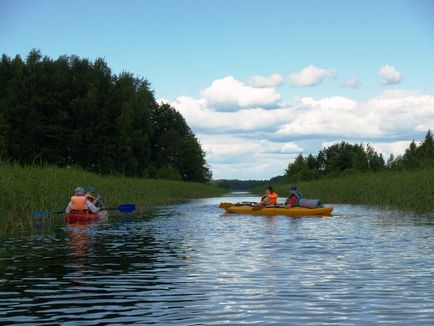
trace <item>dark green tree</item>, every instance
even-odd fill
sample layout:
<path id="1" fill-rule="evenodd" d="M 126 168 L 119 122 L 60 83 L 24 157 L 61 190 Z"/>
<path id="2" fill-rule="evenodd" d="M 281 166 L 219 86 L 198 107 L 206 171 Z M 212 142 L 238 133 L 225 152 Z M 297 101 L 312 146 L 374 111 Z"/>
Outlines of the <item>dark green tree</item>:
<path id="1" fill-rule="evenodd" d="M 112 73 L 106 62 L 102 58 L 92 61 L 74 56 L 61 56 L 56 61 L 44 56 L 37 50 L 32 50 L 23 61 L 19 55 L 12 59 L 4 55 L 0 59 L 0 160 L 12 160 L 23 164 L 46 163 L 62 166 L 79 166 L 88 170 L 104 174 L 112 173 L 131 176 L 148 176 L 206 182 L 212 177 L 205 160 L 205 155 L 197 139 L 180 114 L 170 106 L 157 104 L 148 81 L 126 72 L 116 75 Z"/>
<path id="2" fill-rule="evenodd" d="M 419 147 L 418 150 L 418 157 L 420 161 L 422 167 L 430 167 L 434 166 L 434 142 L 432 134 L 430 130 L 429 129 L 423 141 Z"/>
<path id="3" fill-rule="evenodd" d="M 311 154 L 305 159 L 302 154 L 299 154 L 293 162 L 289 164 L 285 172 L 285 180 L 288 182 L 292 182 L 304 180 L 310 180 L 315 179 L 319 176 L 318 167 L 318 161 Z"/>
<path id="4" fill-rule="evenodd" d="M 181 114 L 168 104 L 163 104 L 153 108 L 151 114 L 151 120 L 154 133 L 152 140 L 152 153 L 151 155 L 154 166 L 154 174 L 158 175 L 158 170 L 162 168 L 166 170 L 170 167 L 175 168 L 183 180 L 205 182 L 211 180 L 211 174 L 209 169 L 206 164 L 205 155 L 198 141 L 185 121 Z"/>
<path id="5" fill-rule="evenodd" d="M 414 140 L 410 143 L 408 150 L 407 148 L 402 158 L 402 163 L 406 169 L 415 169 L 419 167 L 420 163 L 418 159 L 418 152 L 417 147 L 418 147 Z"/>
<path id="6" fill-rule="evenodd" d="M 383 157 L 381 153 L 379 154 L 375 151 L 372 145 L 369 144 L 367 145 L 366 154 L 368 166 L 370 171 L 377 171 L 381 170 L 385 168 L 385 162 Z"/>

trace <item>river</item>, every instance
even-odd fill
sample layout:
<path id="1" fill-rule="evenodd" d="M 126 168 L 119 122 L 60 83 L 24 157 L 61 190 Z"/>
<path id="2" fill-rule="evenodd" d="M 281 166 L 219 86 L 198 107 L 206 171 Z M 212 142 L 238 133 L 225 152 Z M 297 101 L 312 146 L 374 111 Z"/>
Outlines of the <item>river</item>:
<path id="1" fill-rule="evenodd" d="M 65 225 L 50 232 L 26 233 L 0 238 L 0 324 L 46 325 L 145 324 L 204 325 L 219 324 L 346 325 L 398 324 L 403 325 L 434 325 L 434 216 L 399 212 L 358 205 L 336 205 L 332 217 L 324 218 L 313 217 L 293 218 L 281 216 L 272 217 L 226 214 L 217 206 L 220 201 L 251 201 L 257 199 L 244 193 L 220 198 L 201 199 L 159 208 L 153 216 L 145 217 L 130 215 L 113 218 L 103 223 L 87 225 Z"/>

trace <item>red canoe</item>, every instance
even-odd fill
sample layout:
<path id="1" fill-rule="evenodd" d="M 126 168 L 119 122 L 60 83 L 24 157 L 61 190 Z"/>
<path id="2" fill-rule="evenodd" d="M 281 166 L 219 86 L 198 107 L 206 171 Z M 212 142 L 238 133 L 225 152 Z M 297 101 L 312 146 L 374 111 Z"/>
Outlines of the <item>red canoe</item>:
<path id="1" fill-rule="evenodd" d="M 97 213 L 73 213 L 65 214 L 65 221 L 68 223 L 88 223 L 97 222 L 107 217 L 107 211 L 101 211 Z"/>

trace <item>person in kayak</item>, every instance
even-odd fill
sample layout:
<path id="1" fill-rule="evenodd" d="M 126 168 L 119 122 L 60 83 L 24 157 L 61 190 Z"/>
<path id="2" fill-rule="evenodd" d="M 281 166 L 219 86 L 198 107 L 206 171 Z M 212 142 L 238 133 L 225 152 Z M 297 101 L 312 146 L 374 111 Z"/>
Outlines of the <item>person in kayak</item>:
<path id="1" fill-rule="evenodd" d="M 265 190 L 265 192 L 264 196 L 261 197 L 261 199 L 260 203 L 255 206 L 258 207 L 273 206 L 277 204 L 277 202 L 278 194 L 274 192 L 272 187 L 270 186 L 268 186 Z"/>
<path id="2" fill-rule="evenodd" d="M 95 197 L 95 191 L 93 187 L 91 186 L 89 186 L 86 190 L 85 197 L 93 204 L 97 207 L 101 208 L 103 205 L 100 199 L 101 199 L 101 197 L 98 193 Z"/>
<path id="3" fill-rule="evenodd" d="M 290 207 L 288 208 L 300 206 L 299 205 L 299 202 L 302 197 L 302 195 L 301 193 L 297 191 L 297 186 L 295 185 L 291 185 L 289 188 L 290 192 L 290 196 L 289 197 L 286 201 L 284 205 L 284 207 Z"/>
<path id="4" fill-rule="evenodd" d="M 65 213 L 69 214 L 70 213 L 87 213 L 89 212 L 96 213 L 101 209 L 97 207 L 85 196 L 85 194 L 84 189 L 81 187 L 77 187 L 74 191 L 74 196 L 72 196 L 70 201 L 68 205 L 65 210 Z"/>

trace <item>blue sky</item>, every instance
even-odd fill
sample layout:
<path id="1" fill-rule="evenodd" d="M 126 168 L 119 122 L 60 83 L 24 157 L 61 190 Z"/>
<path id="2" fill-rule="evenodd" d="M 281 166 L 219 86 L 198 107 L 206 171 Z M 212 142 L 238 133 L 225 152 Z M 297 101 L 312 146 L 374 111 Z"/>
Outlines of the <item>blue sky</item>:
<path id="1" fill-rule="evenodd" d="M 205 0 L 199 1 L 170 0 L 148 1 L 4 1 L 0 1 L 0 51 L 10 56 L 19 54 L 24 57 L 34 47 L 51 57 L 74 54 L 92 59 L 103 56 L 115 74 L 125 70 L 149 79 L 157 97 L 169 102 L 182 112 L 204 147 L 215 178 L 267 178 L 280 174 L 298 152 L 317 153 L 320 147 L 339 140 L 377 144 L 377 149 L 385 154 L 402 151 L 412 138 L 420 139 L 429 128 L 434 129 L 434 36 L 434 1 L 411 0 L 405 1 L 250 1 Z"/>

